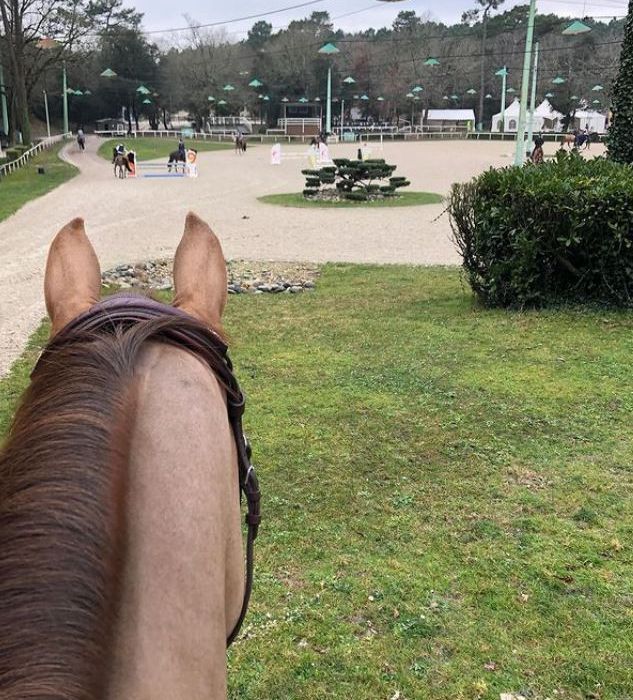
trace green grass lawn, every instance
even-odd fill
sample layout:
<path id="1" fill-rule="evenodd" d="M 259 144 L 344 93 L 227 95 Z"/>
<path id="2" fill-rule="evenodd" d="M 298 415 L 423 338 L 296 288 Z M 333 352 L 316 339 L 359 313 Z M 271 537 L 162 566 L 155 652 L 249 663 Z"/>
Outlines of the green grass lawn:
<path id="1" fill-rule="evenodd" d="M 28 165 L 0 178 L 0 221 L 8 217 L 29 201 L 43 195 L 76 175 L 78 171 L 74 166 L 59 159 L 59 152 L 64 144 L 60 144 L 58 146 L 43 151 L 29 161 Z M 45 174 L 41 175 L 37 172 L 37 166 L 44 166 Z"/>
<path id="2" fill-rule="evenodd" d="M 315 292 L 298 295 L 231 296 L 225 322 L 233 337 L 233 358 L 248 398 L 245 426 L 253 444 L 263 490 L 264 519 L 256 549 L 256 585 L 243 636 L 230 651 L 230 695 L 233 700 L 412 699 L 429 700 L 498 699 L 501 692 L 520 693 L 531 700 L 624 700 L 633 696 L 633 438 L 631 432 L 633 405 L 633 316 L 624 313 L 580 310 L 516 313 L 477 308 L 455 269 L 327 265 Z M 1 433 L 43 339 L 42 330 L 8 380 L 0 384 Z"/>
<path id="3" fill-rule="evenodd" d="M 138 138 L 124 138 L 110 139 L 103 141 L 98 150 L 98 156 L 111 161 L 113 148 L 119 143 L 123 143 L 127 149 L 135 150 L 139 160 L 148 160 L 166 157 L 173 151 L 177 150 L 178 138 L 162 138 L 140 137 Z M 185 144 L 189 147 L 195 148 L 200 152 L 207 151 L 224 150 L 233 148 L 233 144 L 189 139 L 185 139 Z"/>
<path id="4" fill-rule="evenodd" d="M 438 194 L 425 192 L 399 192 L 397 197 L 367 202 L 356 202 L 347 200 L 339 201 L 326 201 L 314 200 L 306 198 L 300 193 L 277 194 L 267 195 L 257 198 L 261 202 L 285 207 L 304 208 L 371 208 L 392 207 L 413 206 L 439 203 L 443 202 L 443 196 Z"/>

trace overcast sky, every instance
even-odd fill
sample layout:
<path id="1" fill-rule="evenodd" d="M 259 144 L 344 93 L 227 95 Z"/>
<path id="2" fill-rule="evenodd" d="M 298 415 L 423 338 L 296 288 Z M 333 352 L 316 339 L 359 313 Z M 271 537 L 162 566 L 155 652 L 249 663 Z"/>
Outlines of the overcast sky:
<path id="1" fill-rule="evenodd" d="M 301 3 L 308 0 L 241 0 L 240 2 L 196 0 L 125 0 L 126 4 L 134 6 L 144 13 L 144 29 L 150 31 L 186 26 L 185 14 L 201 23 L 224 22 L 249 15 L 258 15 L 278 28 L 286 26 L 289 21 L 307 16 L 314 11 L 329 11 L 336 27 L 347 30 L 389 26 L 400 10 L 414 10 L 419 14 L 430 13 L 433 18 L 448 23 L 458 21 L 463 11 L 476 4 L 467 0 L 445 0 L 433 2 L 422 0 L 403 0 L 399 2 L 381 2 L 377 0 L 322 0 L 311 5 L 285 12 L 266 15 L 264 13 Z M 627 0 L 538 0 L 538 6 L 541 12 L 555 12 L 562 16 L 581 16 L 585 14 L 595 16 L 620 16 L 626 13 Z M 257 18 L 238 22 L 233 21 L 222 25 L 235 41 L 243 38 Z M 511 7 L 528 1 L 506 0 L 504 7 Z"/>

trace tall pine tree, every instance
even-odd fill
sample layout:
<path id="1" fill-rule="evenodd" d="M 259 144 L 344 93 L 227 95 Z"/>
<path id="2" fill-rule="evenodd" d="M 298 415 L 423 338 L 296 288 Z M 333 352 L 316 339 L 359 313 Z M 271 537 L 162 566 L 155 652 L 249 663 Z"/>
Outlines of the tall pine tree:
<path id="1" fill-rule="evenodd" d="M 618 74 L 614 86 L 612 111 L 613 119 L 609 132 L 608 145 L 609 156 L 615 161 L 625 163 L 633 163 L 633 0 L 629 0 L 628 13 L 625 27 Z"/>

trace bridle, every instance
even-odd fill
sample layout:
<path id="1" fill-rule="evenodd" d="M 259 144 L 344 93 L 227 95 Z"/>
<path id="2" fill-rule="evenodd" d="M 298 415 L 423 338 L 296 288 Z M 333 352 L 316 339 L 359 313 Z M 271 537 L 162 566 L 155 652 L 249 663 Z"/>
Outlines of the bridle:
<path id="1" fill-rule="evenodd" d="M 246 569 L 244 594 L 239 617 L 227 640 L 227 647 L 231 645 L 239 633 L 248 609 L 253 584 L 254 562 L 254 544 L 261 520 L 259 483 L 251 460 L 251 449 L 242 427 L 242 418 L 245 408 L 245 398 L 233 373 L 233 366 L 228 354 L 228 347 L 217 334 L 183 311 L 140 295 L 117 295 L 106 298 L 72 321 L 55 336 L 43 351 L 33 371 L 38 367 L 55 348 L 80 334 L 113 334 L 119 329 L 127 329 L 134 325 L 148 321 L 166 320 L 159 337 L 154 339 L 188 350 L 205 362 L 226 390 L 228 416 L 236 446 L 240 492 L 247 502 Z M 184 324 L 168 324 L 167 319 L 182 319 Z"/>

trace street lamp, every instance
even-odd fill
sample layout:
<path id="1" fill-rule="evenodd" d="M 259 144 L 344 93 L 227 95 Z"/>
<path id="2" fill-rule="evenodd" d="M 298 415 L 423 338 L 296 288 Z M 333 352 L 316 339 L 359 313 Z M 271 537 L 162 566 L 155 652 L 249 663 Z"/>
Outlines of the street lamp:
<path id="1" fill-rule="evenodd" d="M 518 128 L 517 130 L 515 154 L 515 165 L 523 165 L 525 158 L 525 137 L 527 106 L 530 70 L 532 59 L 532 50 L 536 8 L 536 0 L 530 0 L 524 57 L 521 90 L 521 95 Z"/>
<path id="2" fill-rule="evenodd" d="M 495 74 L 497 76 L 502 77 L 501 104 L 501 127 L 500 131 L 503 133 L 505 130 L 505 120 L 506 98 L 506 86 L 508 71 L 505 65 L 504 67 L 496 71 Z"/>
<path id="3" fill-rule="evenodd" d="M 67 97 L 68 93 L 66 71 L 66 65 L 65 61 L 62 61 L 62 92 L 63 114 L 63 133 L 67 134 L 69 130 L 68 117 L 68 101 Z M 44 50 L 49 50 L 57 48 L 59 44 L 55 39 L 44 37 L 37 42 L 37 48 Z M 47 112 L 47 99 L 45 96 L 45 107 Z"/>
<path id="4" fill-rule="evenodd" d="M 583 34 L 591 31 L 591 27 L 579 20 L 575 20 L 564 30 L 562 32 L 563 35 L 569 36 L 573 36 Z"/>
<path id="5" fill-rule="evenodd" d="M 341 140 L 343 140 L 344 130 L 344 121 L 345 111 L 344 113 L 345 105 L 345 94 L 344 90 L 346 86 L 354 85 L 356 82 L 354 78 L 351 75 L 346 77 L 343 81 L 343 91 L 341 99 L 341 111 L 340 126 Z"/>
<path id="6" fill-rule="evenodd" d="M 8 137 L 9 129 L 9 125 L 7 104 L 2 63 L 1 58 L 0 59 L 0 98 L 1 102 L 2 116 L 3 130 L 5 137 Z M 1 144 L 0 146 L 0 152 L 1 150 Z"/>
<path id="7" fill-rule="evenodd" d="M 331 120 L 332 116 L 331 112 L 332 92 L 332 65 L 330 60 L 328 67 L 327 88 L 326 122 L 326 135 L 331 133 Z M 318 53 L 330 57 L 341 52 L 339 50 L 333 43 L 327 43 L 319 49 Z"/>
<path id="8" fill-rule="evenodd" d="M 525 158 L 525 129 L 528 87 L 529 87 L 530 70 L 536 9 L 536 0 L 530 0 L 527 29 L 521 90 L 521 95 L 520 110 L 515 153 L 515 165 L 522 165 Z M 561 33 L 564 35 L 576 35 L 583 34 L 592 30 L 589 26 L 579 21 L 574 21 Z M 551 81 L 555 84 L 561 84 L 566 81 L 562 78 L 558 77 Z"/>
<path id="9" fill-rule="evenodd" d="M 537 80 L 538 68 L 539 46 L 538 40 L 535 45 L 534 61 L 533 68 L 532 87 L 530 109 L 530 118 L 528 126 L 528 135 L 527 142 L 530 148 L 533 141 L 534 116 L 536 107 L 535 102 L 536 102 Z"/>

